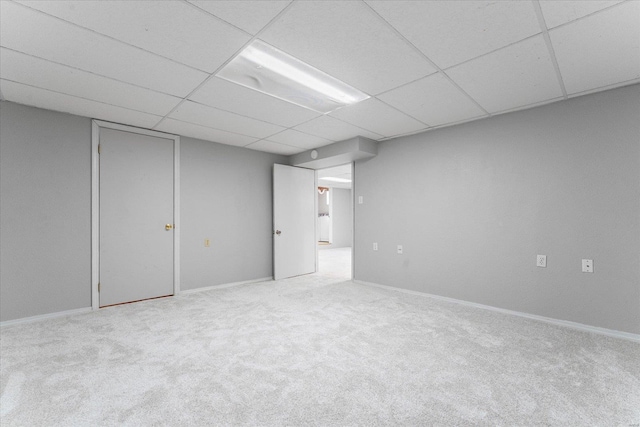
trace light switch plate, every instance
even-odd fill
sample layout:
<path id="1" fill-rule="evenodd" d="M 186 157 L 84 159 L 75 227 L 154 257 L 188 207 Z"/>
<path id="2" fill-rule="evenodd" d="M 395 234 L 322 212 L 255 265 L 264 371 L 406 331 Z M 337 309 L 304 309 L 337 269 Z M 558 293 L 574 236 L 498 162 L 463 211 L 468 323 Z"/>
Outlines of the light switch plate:
<path id="1" fill-rule="evenodd" d="M 582 272 L 589 273 L 593 273 L 593 260 L 589 259 L 582 259 Z"/>
<path id="2" fill-rule="evenodd" d="M 373 249 L 374 251 L 378 251 L 378 244 L 379 243 L 375 242 L 373 244 Z"/>
<path id="3" fill-rule="evenodd" d="M 397 248 L 397 253 L 399 254 L 403 254 L 403 247 L 402 245 L 398 245 Z"/>
<path id="4" fill-rule="evenodd" d="M 358 204 L 363 204 L 363 196 L 359 196 L 358 199 Z"/>
<path id="5" fill-rule="evenodd" d="M 537 255 L 537 261 L 536 263 L 537 267 L 541 267 L 546 268 L 546 255 Z"/>

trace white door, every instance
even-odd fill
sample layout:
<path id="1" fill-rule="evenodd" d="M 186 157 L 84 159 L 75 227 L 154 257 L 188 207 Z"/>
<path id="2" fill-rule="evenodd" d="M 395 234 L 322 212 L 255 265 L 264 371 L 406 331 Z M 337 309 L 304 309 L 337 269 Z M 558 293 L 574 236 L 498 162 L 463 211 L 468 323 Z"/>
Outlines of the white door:
<path id="1" fill-rule="evenodd" d="M 173 207 L 174 140 L 111 129 L 102 128 L 100 132 L 99 177 L 99 221 L 100 225 L 99 254 L 99 281 L 100 285 L 99 306 L 104 306 L 174 294 L 173 259 L 174 236 L 173 229 Z"/>
<path id="2" fill-rule="evenodd" d="M 274 276 L 275 280 L 316 272 L 316 206 L 315 171 L 308 169 L 275 164 L 274 169 L 273 181 L 274 191 Z"/>

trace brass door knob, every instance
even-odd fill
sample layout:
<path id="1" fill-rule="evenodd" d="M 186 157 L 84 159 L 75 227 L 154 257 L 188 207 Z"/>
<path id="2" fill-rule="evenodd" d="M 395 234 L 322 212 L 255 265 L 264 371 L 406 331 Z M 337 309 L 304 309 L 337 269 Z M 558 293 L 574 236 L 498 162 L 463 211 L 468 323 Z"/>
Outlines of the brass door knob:
<path id="1" fill-rule="evenodd" d="M 169 231 L 169 230 L 173 229 L 173 225 L 171 224 L 166 224 L 165 226 L 165 230 Z"/>

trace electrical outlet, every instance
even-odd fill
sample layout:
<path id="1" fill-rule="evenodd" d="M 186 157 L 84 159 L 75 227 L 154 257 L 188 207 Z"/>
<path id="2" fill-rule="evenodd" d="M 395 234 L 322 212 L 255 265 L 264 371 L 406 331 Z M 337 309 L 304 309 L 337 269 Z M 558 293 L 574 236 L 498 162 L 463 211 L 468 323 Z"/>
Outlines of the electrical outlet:
<path id="1" fill-rule="evenodd" d="M 210 247 L 210 239 L 206 238 L 204 240 L 204 246 L 206 247 Z"/>
<path id="2" fill-rule="evenodd" d="M 589 273 L 593 273 L 593 260 L 587 259 L 582 259 L 582 272 Z"/>
<path id="3" fill-rule="evenodd" d="M 403 254 L 403 247 L 402 245 L 398 245 L 397 248 L 397 254 Z"/>
<path id="4" fill-rule="evenodd" d="M 373 244 L 373 249 L 374 251 L 378 251 L 378 244 L 379 243 L 375 242 Z"/>
<path id="5" fill-rule="evenodd" d="M 537 267 L 541 267 L 545 268 L 546 266 L 546 255 L 537 255 Z"/>

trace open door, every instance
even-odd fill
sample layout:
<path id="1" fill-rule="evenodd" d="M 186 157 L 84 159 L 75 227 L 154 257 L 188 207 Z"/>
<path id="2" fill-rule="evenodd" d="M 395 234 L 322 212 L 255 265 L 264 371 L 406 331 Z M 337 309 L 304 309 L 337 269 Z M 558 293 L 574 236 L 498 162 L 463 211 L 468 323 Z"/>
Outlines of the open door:
<path id="1" fill-rule="evenodd" d="M 274 279 L 277 280 L 316 272 L 316 195 L 315 174 L 314 170 L 275 164 L 273 174 L 274 243 L 273 247 L 274 257 Z"/>

